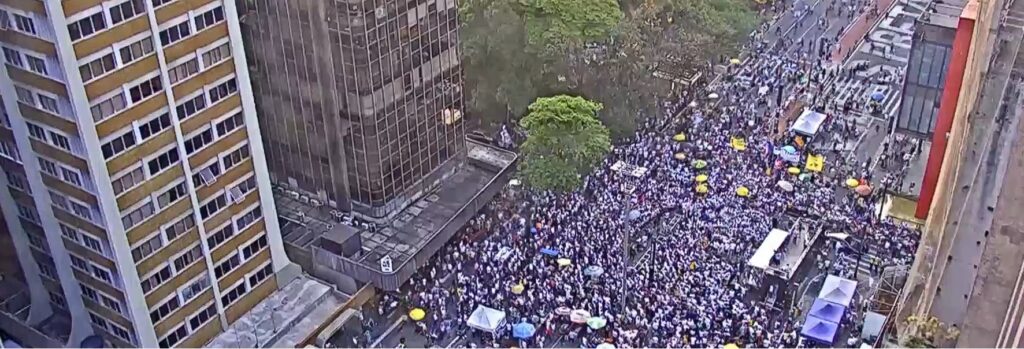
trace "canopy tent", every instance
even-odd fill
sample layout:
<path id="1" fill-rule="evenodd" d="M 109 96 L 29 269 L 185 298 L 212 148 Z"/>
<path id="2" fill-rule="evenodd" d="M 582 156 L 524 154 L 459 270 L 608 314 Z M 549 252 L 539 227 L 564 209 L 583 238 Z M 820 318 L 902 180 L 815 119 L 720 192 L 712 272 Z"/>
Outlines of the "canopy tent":
<path id="1" fill-rule="evenodd" d="M 874 342 L 874 338 L 880 335 L 887 318 L 886 316 L 875 312 L 866 312 L 861 334 L 861 338 L 867 341 Z"/>
<path id="2" fill-rule="evenodd" d="M 839 305 L 820 298 L 814 300 L 809 312 L 808 316 L 818 317 L 817 318 L 836 323 L 840 322 L 846 310 L 844 306 Z"/>
<path id="3" fill-rule="evenodd" d="M 767 269 L 772 258 L 776 252 L 782 245 L 789 234 L 787 231 L 777 229 L 773 229 L 768 235 L 757 250 L 750 259 L 748 263 L 750 266 L 764 270 Z"/>
<path id="4" fill-rule="evenodd" d="M 467 320 L 467 325 L 471 327 L 479 330 L 493 333 L 504 326 L 506 316 L 505 312 L 481 305 L 473 311 Z"/>
<path id="5" fill-rule="evenodd" d="M 806 136 L 811 137 L 815 135 L 821 127 L 826 119 L 826 115 L 821 113 L 816 112 L 809 109 L 806 109 L 797 119 L 791 128 L 790 131 Z"/>
<path id="6" fill-rule="evenodd" d="M 855 281 L 843 278 L 833 275 L 828 275 L 825 280 L 818 297 L 827 301 L 846 307 L 850 305 L 858 283 Z"/>
<path id="7" fill-rule="evenodd" d="M 812 316 L 808 316 L 801 330 L 801 335 L 807 338 L 823 344 L 830 345 L 834 342 L 839 327 L 837 323 L 826 321 Z"/>

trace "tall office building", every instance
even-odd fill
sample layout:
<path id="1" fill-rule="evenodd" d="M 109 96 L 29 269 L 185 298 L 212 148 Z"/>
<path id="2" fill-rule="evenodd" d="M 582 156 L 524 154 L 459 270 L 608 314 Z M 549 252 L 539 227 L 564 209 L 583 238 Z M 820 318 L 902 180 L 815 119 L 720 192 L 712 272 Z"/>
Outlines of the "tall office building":
<path id="1" fill-rule="evenodd" d="M 0 200 L 32 297 L 30 309 L 17 319 L 31 326 L 52 322 L 54 316 L 71 322 L 63 339 L 71 347 L 95 332 L 117 347 L 201 347 L 282 284 L 280 271 L 290 265 L 283 250 L 250 83 L 235 3 L 221 0 L 4 0 L 0 5 L 0 40 L 4 65 L 0 77 L 3 116 L 0 131 L 0 164 L 4 172 Z"/>
<path id="2" fill-rule="evenodd" d="M 399 211 L 457 168 L 466 154 L 456 0 L 311 0 L 307 1 L 239 0 L 243 30 L 272 180 L 276 184 L 298 190 L 343 211 L 352 210 L 372 218 L 387 218 Z"/>

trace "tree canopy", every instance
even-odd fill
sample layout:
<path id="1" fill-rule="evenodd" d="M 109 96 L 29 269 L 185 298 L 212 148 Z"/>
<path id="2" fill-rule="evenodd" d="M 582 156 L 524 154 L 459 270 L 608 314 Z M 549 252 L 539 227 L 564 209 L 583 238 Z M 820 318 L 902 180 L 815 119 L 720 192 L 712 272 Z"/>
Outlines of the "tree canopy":
<path id="1" fill-rule="evenodd" d="M 618 4 L 615 0 L 519 0 L 523 8 L 523 14 L 527 31 L 528 44 L 534 49 L 546 53 L 558 53 L 582 46 L 587 43 L 606 41 L 623 16 Z"/>
<path id="2" fill-rule="evenodd" d="M 527 138 L 520 149 L 521 157 L 519 169 L 527 185 L 540 190 L 570 191 L 579 186 L 583 177 L 600 162 L 611 147 L 609 130 L 597 119 L 597 114 L 603 107 L 601 103 L 591 101 L 581 97 L 564 95 L 539 98 L 529 106 L 529 113 L 519 122 L 527 132 Z"/>

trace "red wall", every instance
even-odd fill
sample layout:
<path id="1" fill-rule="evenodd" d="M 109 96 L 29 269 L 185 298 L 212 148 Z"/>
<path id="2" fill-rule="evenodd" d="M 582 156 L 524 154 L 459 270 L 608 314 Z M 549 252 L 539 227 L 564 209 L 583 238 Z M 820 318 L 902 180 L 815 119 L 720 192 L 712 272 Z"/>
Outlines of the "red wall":
<path id="1" fill-rule="evenodd" d="M 945 84 L 941 98 L 938 116 L 928 157 L 919 199 L 916 207 L 915 216 L 920 219 L 925 219 L 928 215 L 936 190 L 943 163 L 944 155 L 947 149 L 948 141 L 947 135 L 950 131 L 957 108 L 974 30 L 975 19 L 960 17 L 952 48 L 952 52 L 947 72 Z"/>

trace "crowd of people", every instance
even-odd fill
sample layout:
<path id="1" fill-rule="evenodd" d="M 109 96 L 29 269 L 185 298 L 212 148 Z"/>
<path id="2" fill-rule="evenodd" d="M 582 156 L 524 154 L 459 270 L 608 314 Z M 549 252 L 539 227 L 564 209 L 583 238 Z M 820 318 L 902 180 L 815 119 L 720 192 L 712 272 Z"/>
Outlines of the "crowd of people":
<path id="1" fill-rule="evenodd" d="M 861 253 L 878 259 L 879 265 L 911 263 L 919 235 L 914 229 L 875 214 L 875 207 L 882 193 L 858 194 L 842 184 L 849 178 L 873 184 L 872 174 L 859 166 L 843 166 L 843 156 L 830 156 L 827 171 L 792 174 L 775 150 L 793 144 L 793 134 L 778 133 L 779 125 L 793 122 L 783 114 L 784 106 L 797 99 L 830 114 L 822 132 L 840 136 L 820 136 L 799 146 L 801 154 L 838 152 L 829 143 L 856 136 L 842 110 L 827 108 L 826 82 L 846 72 L 839 68 L 826 68 L 827 55 L 813 54 L 813 45 L 785 44 L 760 47 L 743 65 L 732 66 L 727 79 L 714 90 L 715 97 L 694 93 L 664 107 L 670 118 L 651 119 L 630 141 L 616 146 L 606 160 L 586 178 L 582 187 L 570 193 L 535 192 L 520 186 L 510 186 L 475 222 L 472 231 L 450 242 L 409 284 L 401 296 L 403 306 L 426 309 L 428 316 L 417 324 L 418 332 L 433 342 L 461 333 L 467 346 L 516 346 L 542 347 L 551 345 L 593 347 L 605 342 L 620 347 L 713 347 L 731 343 L 743 346 L 770 347 L 800 347 L 800 317 L 764 306 L 764 294 L 747 260 L 784 215 L 798 215 L 819 223 L 822 230 L 849 234 L 849 240 L 830 242 L 841 245 L 835 263 L 826 263 L 820 272 L 851 276 L 857 265 L 844 264 L 842 254 Z M 490 334 L 464 327 L 467 317 L 480 304 L 507 312 L 507 327 Z M 557 309 L 581 309 L 608 322 L 603 327 L 574 324 Z M 512 325 L 524 322 L 534 324 L 539 331 L 528 338 L 512 339 Z M 639 178 L 611 169 L 617 161 L 649 170 Z M 734 145 L 737 138 L 745 140 L 745 150 Z M 394 307 L 399 301 L 390 298 L 384 301 Z M 632 264 L 643 254 L 644 265 Z M 634 245 L 624 250 L 623 238 Z M 741 186 L 750 192 L 738 195 Z M 779 182 L 793 186 L 787 191 Z M 703 183 L 707 193 L 696 189 Z"/>

